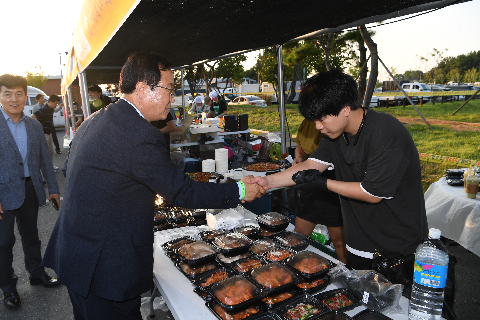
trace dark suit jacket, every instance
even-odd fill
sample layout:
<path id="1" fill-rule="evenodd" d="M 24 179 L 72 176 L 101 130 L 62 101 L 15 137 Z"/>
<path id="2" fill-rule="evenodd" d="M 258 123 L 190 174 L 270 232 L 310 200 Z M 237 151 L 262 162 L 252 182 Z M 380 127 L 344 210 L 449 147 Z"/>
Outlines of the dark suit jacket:
<path id="1" fill-rule="evenodd" d="M 11 210 L 18 209 L 23 203 L 25 199 L 25 191 L 24 170 L 23 161 L 17 146 L 2 112 L 0 110 L 0 200 L 3 210 Z M 27 134 L 27 154 L 26 159 L 29 171 L 36 193 L 40 207 L 46 203 L 46 196 L 43 184 L 43 176 L 48 183 L 49 191 L 50 194 L 58 194 L 59 190 L 47 144 L 43 133 L 42 126 L 39 122 L 29 117 L 24 118 Z"/>
<path id="2" fill-rule="evenodd" d="M 56 271 L 59 281 L 75 292 L 86 297 L 94 277 L 97 296 L 116 301 L 127 300 L 138 296 L 150 288 L 152 280 L 153 258 L 153 216 L 155 195 L 159 194 L 175 205 L 190 208 L 227 208 L 236 206 L 239 202 L 238 188 L 236 184 L 218 184 L 194 182 L 178 167 L 173 164 L 165 148 L 165 142 L 162 133 L 139 115 L 133 107 L 123 99 L 93 114 L 81 125 L 73 140 L 68 165 L 64 196 L 62 207 L 43 259 L 43 265 Z M 218 197 L 204 196 L 213 194 Z"/>

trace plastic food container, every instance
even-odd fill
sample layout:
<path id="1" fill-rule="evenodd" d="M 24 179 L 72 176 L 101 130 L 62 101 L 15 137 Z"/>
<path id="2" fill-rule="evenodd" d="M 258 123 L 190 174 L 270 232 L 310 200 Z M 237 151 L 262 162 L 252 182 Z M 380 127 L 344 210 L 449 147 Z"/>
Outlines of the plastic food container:
<path id="1" fill-rule="evenodd" d="M 210 230 L 199 233 L 200 238 L 205 241 L 213 241 L 216 236 L 222 235 L 226 233 L 226 230 L 220 229 L 216 230 Z"/>
<path id="2" fill-rule="evenodd" d="M 263 239 L 269 239 L 273 238 L 273 237 L 281 232 L 282 231 L 274 232 L 260 227 L 259 233 L 257 235 L 258 238 Z"/>
<path id="3" fill-rule="evenodd" d="M 237 275 L 215 283 L 207 290 L 212 296 L 215 302 L 217 302 L 221 307 L 227 311 L 237 311 L 243 309 L 257 301 L 262 297 L 261 289 L 256 285 L 241 275 Z"/>
<path id="4" fill-rule="evenodd" d="M 236 272 L 240 274 L 245 274 L 249 272 L 254 269 L 266 264 L 265 260 L 264 260 L 259 257 L 255 257 L 252 256 L 238 260 L 233 263 L 232 262 L 231 268 Z"/>
<path id="5" fill-rule="evenodd" d="M 246 307 L 242 310 L 240 310 L 233 312 L 225 310 L 221 305 L 213 301 L 206 303 L 207 308 L 219 319 L 223 320 L 242 319 L 248 318 L 249 319 L 253 319 L 251 316 L 258 314 L 262 311 L 260 305 L 255 305 Z"/>
<path id="6" fill-rule="evenodd" d="M 236 228 L 233 230 L 234 232 L 243 234 L 249 238 L 252 239 L 256 239 L 257 235 L 258 234 L 260 230 L 258 227 L 252 226 L 244 226 L 246 227 L 242 227 Z"/>
<path id="7" fill-rule="evenodd" d="M 219 249 L 224 255 L 237 255 L 246 252 L 249 248 L 252 242 L 248 237 L 243 234 L 239 233 L 227 233 L 229 234 L 220 235 L 214 238 L 213 242 Z"/>
<path id="8" fill-rule="evenodd" d="M 311 316 L 324 313 L 326 311 L 320 302 L 307 294 L 303 294 L 293 299 L 289 303 L 284 304 L 274 311 L 275 313 L 279 315 L 284 319 L 288 320 L 297 319 L 310 315 Z"/>
<path id="9" fill-rule="evenodd" d="M 185 262 L 190 265 L 197 265 L 206 263 L 215 258 L 216 252 L 214 248 L 211 245 L 204 241 L 197 241 L 192 243 L 186 244 L 180 247 L 177 251 L 177 253 L 181 259 Z"/>
<path id="10" fill-rule="evenodd" d="M 196 287 L 193 289 L 194 293 L 195 293 L 205 301 L 207 302 L 212 301 L 212 298 L 210 294 L 204 291 L 197 287 Z"/>
<path id="11" fill-rule="evenodd" d="M 220 266 L 216 263 L 211 263 L 205 264 L 198 266 L 191 266 L 186 263 L 182 262 L 179 262 L 174 265 L 191 281 L 192 281 L 198 276 L 210 270 L 212 270 L 217 268 Z"/>
<path id="12" fill-rule="evenodd" d="M 168 217 L 166 212 L 164 211 L 156 211 L 154 214 L 154 225 L 159 225 L 166 222 Z"/>
<path id="13" fill-rule="evenodd" d="M 243 253 L 238 255 L 232 256 L 226 256 L 221 253 L 217 254 L 216 260 L 223 265 L 227 267 L 230 267 L 234 262 L 247 257 L 251 256 L 248 252 L 247 253 Z"/>
<path id="14" fill-rule="evenodd" d="M 178 224 L 179 223 L 186 222 L 188 217 L 182 210 L 177 210 L 179 209 L 172 211 L 170 215 L 171 215 L 171 219 L 173 222 Z"/>
<path id="15" fill-rule="evenodd" d="M 333 263 L 329 260 L 316 253 L 309 251 L 304 251 L 298 253 L 287 259 L 286 264 L 295 270 L 301 275 L 306 278 L 316 278 L 327 273 L 332 267 Z"/>
<path id="16" fill-rule="evenodd" d="M 234 275 L 233 271 L 230 270 L 224 267 L 219 268 L 208 271 L 197 277 L 195 279 L 193 282 L 194 286 L 198 287 L 201 290 L 206 291 L 206 288 L 211 286 L 212 285 L 216 282 L 226 279 Z"/>
<path id="17" fill-rule="evenodd" d="M 196 210 L 192 212 L 191 211 L 191 216 L 197 220 L 199 219 L 204 220 L 206 219 L 206 211 L 204 210 Z"/>
<path id="18" fill-rule="evenodd" d="M 250 248 L 250 252 L 251 252 L 257 255 L 261 255 L 265 253 L 273 250 L 278 248 L 278 244 L 274 241 L 271 239 L 262 239 L 254 242 Z"/>
<path id="19" fill-rule="evenodd" d="M 346 314 L 341 312 L 335 311 L 330 311 L 328 313 L 313 317 L 312 320 L 314 319 L 317 320 L 350 320 L 353 319 Z"/>
<path id="20" fill-rule="evenodd" d="M 187 244 L 195 242 L 196 241 L 192 238 L 187 236 L 179 238 L 167 242 L 165 243 L 161 246 L 164 251 L 169 252 L 173 252 L 175 251 L 185 244 Z"/>
<path id="21" fill-rule="evenodd" d="M 269 295 L 271 294 L 278 293 L 294 285 L 298 280 L 297 276 L 294 272 L 284 265 L 279 263 L 271 263 L 260 267 L 253 269 L 250 274 L 250 278 L 264 290 L 264 293 Z"/>
<path id="22" fill-rule="evenodd" d="M 330 282 L 330 279 L 328 275 L 325 275 L 325 276 L 312 279 L 308 279 L 304 278 L 297 282 L 296 286 L 298 290 L 303 292 L 304 293 L 314 294 L 319 292 L 325 288 L 327 287 Z"/>
<path id="23" fill-rule="evenodd" d="M 353 309 L 359 305 L 360 300 L 350 291 L 346 289 L 336 289 L 334 290 L 328 291 L 317 295 L 314 297 L 318 300 L 324 305 L 324 307 L 330 310 L 335 310 L 344 312 Z"/>
<path id="24" fill-rule="evenodd" d="M 263 297 L 261 301 L 267 309 L 271 309 L 275 308 L 284 303 L 286 303 L 297 296 L 298 294 L 296 290 L 294 289 L 290 289 L 292 290 L 285 291 L 280 293 L 268 295 Z"/>
<path id="25" fill-rule="evenodd" d="M 309 239 L 310 238 L 298 232 L 294 231 L 284 231 L 274 236 L 273 238 L 283 246 L 292 249 L 296 251 L 300 251 L 306 249 L 310 243 Z"/>
<path id="26" fill-rule="evenodd" d="M 369 309 L 365 309 L 367 310 L 364 310 L 353 317 L 353 320 L 393 320 L 389 317 L 388 317 L 381 313 L 380 312 Z"/>
<path id="27" fill-rule="evenodd" d="M 153 229 L 154 232 L 161 231 L 173 228 L 171 224 L 167 222 L 165 222 L 159 225 L 154 226 Z"/>
<path id="28" fill-rule="evenodd" d="M 263 256 L 267 261 L 274 262 L 278 262 L 283 261 L 292 256 L 296 254 L 297 252 L 293 250 L 284 248 L 279 248 L 268 252 L 263 255 Z"/>
<path id="29" fill-rule="evenodd" d="M 270 212 L 257 216 L 257 221 L 260 227 L 275 232 L 281 231 L 285 229 L 288 225 L 291 219 L 287 216 L 276 212 Z"/>

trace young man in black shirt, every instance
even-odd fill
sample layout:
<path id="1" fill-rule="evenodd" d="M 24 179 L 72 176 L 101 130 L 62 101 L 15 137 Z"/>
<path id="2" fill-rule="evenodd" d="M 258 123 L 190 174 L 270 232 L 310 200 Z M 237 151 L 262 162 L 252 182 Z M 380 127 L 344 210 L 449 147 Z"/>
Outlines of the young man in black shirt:
<path id="1" fill-rule="evenodd" d="M 250 182 L 257 182 L 266 189 L 312 183 L 320 193 L 329 190 L 339 194 L 341 199 L 347 249 L 347 265 L 357 269 L 371 269 L 374 252 L 386 253 L 390 256 L 413 254 L 417 246 L 428 235 L 428 231 L 421 177 L 421 170 L 418 152 L 412 138 L 404 125 L 392 116 L 361 108 L 358 103 L 357 84 L 352 77 L 335 70 L 318 74 L 307 80 L 300 94 L 299 109 L 305 118 L 315 122 L 317 127 L 324 135 L 317 150 L 313 152 L 308 160 L 277 174 L 255 178 Z M 318 174 L 326 170 L 335 170 L 336 180 L 328 179 Z"/>
<path id="2" fill-rule="evenodd" d="M 53 160 L 53 148 L 52 141 L 55 146 L 56 153 L 61 154 L 58 140 L 53 122 L 53 114 L 56 110 L 57 106 L 61 99 L 55 94 L 50 96 L 46 104 L 32 115 L 32 117 L 39 121 L 42 124 L 46 140 Z M 63 107 L 63 103 L 60 103 L 59 109 Z"/>

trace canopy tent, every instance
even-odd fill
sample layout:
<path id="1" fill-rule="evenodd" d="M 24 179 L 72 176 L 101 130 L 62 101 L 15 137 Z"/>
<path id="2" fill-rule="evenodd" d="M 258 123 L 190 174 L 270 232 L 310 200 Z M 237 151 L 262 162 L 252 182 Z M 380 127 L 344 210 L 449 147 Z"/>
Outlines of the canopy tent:
<path id="1" fill-rule="evenodd" d="M 84 0 L 78 23 L 73 36 L 73 47 L 70 51 L 69 60 L 62 85 L 62 94 L 77 77 L 77 72 L 81 72 L 90 84 L 117 83 L 121 67 L 132 52 L 156 52 L 171 62 L 174 67 L 178 68 L 206 61 L 219 59 L 227 55 L 283 44 L 289 41 L 328 32 L 340 31 L 345 28 L 445 6 L 464 1 L 446 0 L 437 1 L 427 0 L 405 0 L 395 1 L 373 0 L 339 0 L 335 1 L 307 0 L 300 1 L 278 0 L 274 2 L 263 0 L 233 0 L 227 1 L 179 0 L 112 0 L 106 1 Z M 80 87 L 86 102 L 86 80 Z"/>

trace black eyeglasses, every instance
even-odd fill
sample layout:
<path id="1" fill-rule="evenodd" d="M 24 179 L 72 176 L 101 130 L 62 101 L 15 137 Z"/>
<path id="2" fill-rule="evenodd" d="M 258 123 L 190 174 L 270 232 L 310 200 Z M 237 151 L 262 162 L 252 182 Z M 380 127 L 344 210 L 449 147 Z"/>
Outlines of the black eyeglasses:
<path id="1" fill-rule="evenodd" d="M 175 93 L 173 88 L 169 88 L 164 86 L 156 85 L 150 85 L 151 89 L 152 90 L 153 90 L 158 87 L 163 88 L 169 90 L 170 97 L 175 97 Z"/>

